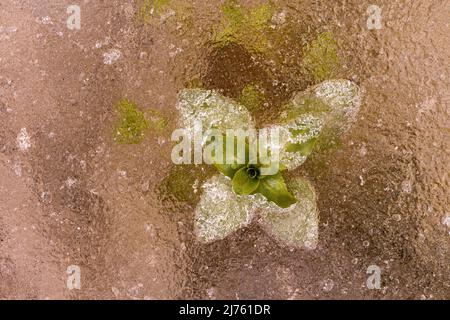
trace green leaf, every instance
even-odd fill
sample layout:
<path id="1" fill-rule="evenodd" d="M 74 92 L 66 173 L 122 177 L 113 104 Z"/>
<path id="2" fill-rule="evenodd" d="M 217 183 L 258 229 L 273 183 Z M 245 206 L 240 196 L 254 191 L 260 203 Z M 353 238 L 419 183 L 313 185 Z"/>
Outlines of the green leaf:
<path id="1" fill-rule="evenodd" d="M 226 135 L 223 135 L 223 146 L 222 159 L 219 158 L 219 156 L 214 155 L 212 161 L 214 166 L 223 174 L 228 177 L 233 178 L 237 171 L 245 166 L 244 163 L 248 162 L 249 156 L 249 148 L 246 142 L 245 149 L 245 159 L 242 159 L 242 157 L 239 157 L 237 147 L 237 141 L 238 140 L 234 139 L 234 153 L 232 159 L 226 159 L 226 152 L 227 140 Z M 228 163 L 232 161 L 234 163 Z"/>
<path id="2" fill-rule="evenodd" d="M 260 179 L 256 178 L 252 178 L 248 175 L 246 166 L 238 171 L 237 171 L 232 181 L 232 184 L 234 192 L 239 195 L 248 195 L 252 193 L 258 188 Z"/>
<path id="3" fill-rule="evenodd" d="M 298 199 L 298 203 L 286 209 L 276 208 L 266 205 L 261 208 L 260 213 L 260 222 L 265 230 L 270 234 L 275 237 L 276 240 L 285 245 L 301 248 L 313 249 L 317 246 L 318 238 L 318 218 L 317 197 L 313 186 L 306 178 L 296 177 L 285 181 L 289 188 Z"/>
<path id="4" fill-rule="evenodd" d="M 297 200 L 288 190 L 285 183 L 281 173 L 279 173 L 273 176 L 270 176 L 260 181 L 259 187 L 258 191 L 265 197 L 270 201 L 271 201 L 278 205 L 279 207 L 286 208 L 297 202 Z"/>
<path id="5" fill-rule="evenodd" d="M 244 167 L 245 166 L 244 164 L 240 165 L 232 164 L 221 164 L 213 163 L 214 167 L 218 169 L 221 173 L 230 178 L 233 178 L 238 170 Z"/>
<path id="6" fill-rule="evenodd" d="M 264 172 L 270 172 L 273 170 L 270 170 L 272 167 L 274 172 L 277 165 L 278 168 L 277 172 L 269 174 L 263 174 L 263 171 L 261 174 L 260 179 L 266 179 L 266 178 L 274 175 L 286 170 L 286 166 L 283 164 L 279 162 L 271 162 L 270 164 L 264 165 L 259 165 L 260 168 L 263 168 L 267 170 Z"/>
<path id="7" fill-rule="evenodd" d="M 313 152 L 314 147 L 317 140 L 318 139 L 314 138 L 302 143 L 297 143 L 295 144 L 291 143 L 287 144 L 286 149 L 284 149 L 288 152 L 298 152 L 303 156 L 307 156 Z"/>

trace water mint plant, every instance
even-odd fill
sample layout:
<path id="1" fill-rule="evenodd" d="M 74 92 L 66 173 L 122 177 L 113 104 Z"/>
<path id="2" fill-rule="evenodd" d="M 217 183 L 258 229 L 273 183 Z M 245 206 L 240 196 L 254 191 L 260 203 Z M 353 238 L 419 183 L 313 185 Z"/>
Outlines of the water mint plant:
<path id="1" fill-rule="evenodd" d="M 233 191 L 238 195 L 247 195 L 259 193 L 265 197 L 268 201 L 272 201 L 281 208 L 287 208 L 296 202 L 296 198 L 289 192 L 281 172 L 285 168 L 277 164 L 278 170 L 271 170 L 274 174 L 264 174 L 261 169 L 265 166 L 269 166 L 274 164 L 270 163 L 265 165 L 253 160 L 249 152 L 250 148 L 246 140 L 245 149 L 245 159 L 243 164 L 239 164 L 238 160 L 230 164 L 226 164 L 224 151 L 222 159 L 218 159 L 218 157 L 214 157 L 213 164 L 220 172 L 231 179 Z M 236 144 L 236 140 L 234 140 L 234 146 Z M 259 154 L 256 159 L 260 159 Z M 226 142 L 222 145 L 227 146 Z M 234 151 L 238 150 L 235 146 Z"/>
<path id="2" fill-rule="evenodd" d="M 209 243 L 225 238 L 237 230 L 254 222 L 259 224 L 282 245 L 312 249 L 316 247 L 318 239 L 318 217 L 317 198 L 313 185 L 305 178 L 295 176 L 285 180 L 282 174 L 287 170 L 293 170 L 299 167 L 315 149 L 322 138 L 322 133 L 331 131 L 338 136 L 345 132 L 355 120 L 360 107 L 363 91 L 355 84 L 347 80 L 329 80 L 294 95 L 277 122 L 271 125 L 280 130 L 279 149 L 279 161 L 280 171 L 274 174 L 265 176 L 261 174 L 263 164 L 256 162 L 247 155 L 247 149 L 251 146 L 247 144 L 245 160 L 231 163 L 221 161 L 211 162 L 221 173 L 212 177 L 203 184 L 200 199 L 195 208 L 195 217 L 194 230 L 198 240 L 204 243 Z M 193 127 L 196 120 L 202 120 L 204 130 L 217 129 L 224 134 L 227 129 L 250 129 L 255 127 L 249 111 L 238 103 L 221 95 L 214 90 L 194 89 L 185 89 L 180 92 L 177 107 L 180 113 L 180 125 L 190 131 L 194 131 Z"/>

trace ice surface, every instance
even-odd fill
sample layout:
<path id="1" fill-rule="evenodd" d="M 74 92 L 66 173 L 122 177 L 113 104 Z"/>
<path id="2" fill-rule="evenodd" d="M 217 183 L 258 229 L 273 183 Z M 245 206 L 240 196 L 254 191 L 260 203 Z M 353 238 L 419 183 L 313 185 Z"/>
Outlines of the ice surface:
<path id="1" fill-rule="evenodd" d="M 103 63 L 107 65 L 111 65 L 112 64 L 120 58 L 122 54 L 119 50 L 115 49 L 111 49 L 103 54 Z"/>
<path id="2" fill-rule="evenodd" d="M 28 150 L 31 146 L 31 140 L 26 128 L 21 128 L 20 132 L 17 136 L 17 144 L 20 150 L 20 151 L 24 152 Z"/>

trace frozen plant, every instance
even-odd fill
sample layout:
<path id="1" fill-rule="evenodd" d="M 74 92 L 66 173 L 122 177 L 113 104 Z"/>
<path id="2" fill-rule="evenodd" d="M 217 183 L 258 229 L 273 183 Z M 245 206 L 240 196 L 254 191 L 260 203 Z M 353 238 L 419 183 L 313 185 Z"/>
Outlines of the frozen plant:
<path id="1" fill-rule="evenodd" d="M 307 179 L 300 177 L 291 178 L 285 182 L 282 175 L 282 170 L 293 170 L 302 164 L 313 151 L 323 132 L 333 132 L 336 136 L 344 133 L 354 122 L 360 107 L 363 91 L 353 82 L 346 80 L 329 80 L 295 95 L 290 102 L 277 123 L 272 125 L 280 130 L 280 155 L 279 160 L 280 172 L 272 176 L 261 176 L 258 164 L 225 165 L 213 163 L 220 173 L 207 181 L 202 186 L 203 192 L 195 210 L 195 233 L 198 240 L 204 243 L 209 243 L 223 239 L 237 230 L 256 221 L 279 242 L 288 246 L 315 249 L 318 239 L 318 220 L 317 197 L 313 186 Z M 254 122 L 246 108 L 212 90 L 194 89 L 185 89 L 180 92 L 177 108 L 180 113 L 180 125 L 190 131 L 194 131 L 193 124 L 201 119 L 205 130 L 213 128 L 221 130 L 232 129 L 254 129 Z"/>

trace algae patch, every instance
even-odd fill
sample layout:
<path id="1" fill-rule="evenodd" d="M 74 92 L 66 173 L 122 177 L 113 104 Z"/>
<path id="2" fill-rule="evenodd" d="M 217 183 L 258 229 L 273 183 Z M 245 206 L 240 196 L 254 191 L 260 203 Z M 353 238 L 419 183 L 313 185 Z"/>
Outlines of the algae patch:
<path id="1" fill-rule="evenodd" d="M 160 185 L 159 190 L 162 194 L 170 198 L 173 198 L 177 201 L 191 205 L 195 205 L 199 201 L 200 194 L 199 190 L 197 190 L 212 173 L 214 169 L 203 166 L 185 165 L 179 165 L 171 168 L 167 176 L 163 180 Z"/>
<path id="2" fill-rule="evenodd" d="M 143 112 L 138 109 L 136 103 L 125 98 L 123 98 L 117 103 L 116 108 L 119 113 L 120 117 L 120 121 L 115 131 L 115 138 L 118 143 L 125 144 L 135 144 L 139 143 L 143 140 L 145 132 L 149 127 L 149 123 L 145 116 Z"/>
<path id="3" fill-rule="evenodd" d="M 260 89 L 256 86 L 252 84 L 247 84 L 244 88 L 239 99 L 239 103 L 246 107 L 249 111 L 254 112 L 260 110 L 265 100 L 265 98 L 263 94 Z"/>
<path id="4" fill-rule="evenodd" d="M 171 2 L 171 0 L 144 0 L 140 8 L 138 13 L 138 17 L 143 21 L 148 23 L 151 19 L 154 14 L 158 15 L 161 14 L 162 10 L 166 8 Z"/>
<path id="5" fill-rule="evenodd" d="M 337 43 L 331 32 L 325 32 L 318 35 L 306 48 L 303 60 L 303 66 L 309 74 L 313 77 L 315 81 L 320 82 L 331 78 L 335 76 L 340 67 L 340 60 L 338 54 L 338 48 Z"/>
<path id="6" fill-rule="evenodd" d="M 159 111 L 152 109 L 148 109 L 144 111 L 140 110 L 135 102 L 126 98 L 122 98 L 116 105 L 116 109 L 119 114 L 119 121 L 115 130 L 115 140 L 121 144 L 137 144 L 143 141 L 146 132 L 150 130 L 160 135 L 168 126 L 168 121 Z"/>
<path id="7" fill-rule="evenodd" d="M 240 44 L 250 51 L 264 52 L 268 49 L 269 43 L 269 38 L 268 33 L 270 30 L 270 23 L 272 18 L 276 11 L 275 7 L 271 2 L 267 2 L 253 9 L 248 9 L 239 4 L 238 0 L 228 0 L 222 7 L 223 15 L 223 19 L 220 30 L 216 34 L 213 41 L 220 46 L 226 45 L 232 42 Z"/>

